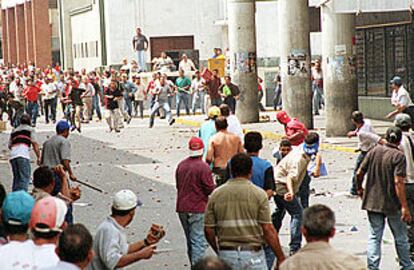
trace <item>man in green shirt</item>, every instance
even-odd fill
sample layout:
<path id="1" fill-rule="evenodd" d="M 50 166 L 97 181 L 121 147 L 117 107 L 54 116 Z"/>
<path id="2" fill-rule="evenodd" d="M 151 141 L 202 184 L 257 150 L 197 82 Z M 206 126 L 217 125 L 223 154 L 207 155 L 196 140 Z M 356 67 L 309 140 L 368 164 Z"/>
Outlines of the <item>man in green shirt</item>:
<path id="1" fill-rule="evenodd" d="M 176 97 L 176 108 L 177 112 L 176 114 L 178 118 L 180 115 L 180 110 L 181 104 L 183 101 L 187 115 L 191 114 L 190 113 L 189 101 L 190 97 L 190 90 L 191 84 L 192 84 L 190 79 L 184 75 L 184 72 L 181 68 L 179 71 L 179 76 L 176 80 L 175 82 L 177 94 Z"/>
<path id="2" fill-rule="evenodd" d="M 265 254 L 262 248 L 266 242 L 269 245 L 278 259 L 276 264 L 280 264 L 285 258 L 279 240 L 278 234 L 271 221 L 269 204 L 266 192 L 262 189 L 254 185 L 250 180 L 252 173 L 252 168 L 253 164 L 252 160 L 247 154 L 239 153 L 230 160 L 231 175 L 235 178 L 230 180 L 214 191 L 209 199 L 205 216 L 205 235 L 207 240 L 213 249 L 218 255 L 222 259 L 234 269 L 268 269 L 266 263 Z"/>

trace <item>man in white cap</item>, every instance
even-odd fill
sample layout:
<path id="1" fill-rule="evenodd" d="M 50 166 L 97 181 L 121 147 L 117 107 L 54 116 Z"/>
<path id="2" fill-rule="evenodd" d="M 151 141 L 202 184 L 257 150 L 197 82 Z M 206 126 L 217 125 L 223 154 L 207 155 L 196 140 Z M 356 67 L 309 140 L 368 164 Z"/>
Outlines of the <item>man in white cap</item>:
<path id="1" fill-rule="evenodd" d="M 121 190 L 115 194 L 111 210 L 112 214 L 104 220 L 98 228 L 94 239 L 94 243 L 93 247 L 95 256 L 88 269 L 93 270 L 120 269 L 141 260 L 151 258 L 156 248 L 155 244 L 166 234 L 161 228 L 155 236 L 152 227 L 146 239 L 128 244 L 125 229 L 133 220 L 138 203 L 138 199 L 134 192 L 130 190 Z"/>
<path id="2" fill-rule="evenodd" d="M 192 266 L 196 264 L 200 259 L 204 257 L 208 244 L 204 235 L 204 214 L 208 200 L 208 196 L 212 193 L 215 187 L 211 170 L 207 163 L 202 160 L 204 146 L 201 138 L 194 137 L 189 140 L 189 157 L 180 162 L 176 170 L 176 178 L 177 196 L 176 209 L 182 226 L 184 230 L 187 242 L 188 256 Z"/>

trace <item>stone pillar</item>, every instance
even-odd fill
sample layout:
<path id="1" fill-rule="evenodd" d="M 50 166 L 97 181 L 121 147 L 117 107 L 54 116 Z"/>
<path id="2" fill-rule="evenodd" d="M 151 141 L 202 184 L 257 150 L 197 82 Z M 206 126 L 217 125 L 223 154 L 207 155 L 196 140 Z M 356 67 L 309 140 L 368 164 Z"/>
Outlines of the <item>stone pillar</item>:
<path id="1" fill-rule="evenodd" d="M 1 13 L 2 31 L 2 50 L 4 63 L 6 64 L 9 62 L 8 57 L 8 30 L 7 32 L 8 27 L 6 11 L 6 9 L 2 9 Z"/>
<path id="2" fill-rule="evenodd" d="M 7 46 L 8 50 L 8 62 L 12 64 L 16 64 L 17 60 L 17 55 L 16 44 L 17 46 L 16 39 L 16 31 L 15 12 L 15 8 L 8 8 L 6 11 L 7 23 L 7 27 L 8 37 L 7 42 L 8 42 Z"/>
<path id="3" fill-rule="evenodd" d="M 19 5 L 16 5 L 15 10 L 16 33 L 17 53 L 17 63 L 21 64 L 26 63 L 27 58 L 26 57 L 26 38 L 24 8 L 23 3 Z"/>
<path id="4" fill-rule="evenodd" d="M 259 121 L 258 99 L 257 70 L 256 61 L 256 43 L 255 20 L 255 0 L 228 0 L 229 47 L 231 58 L 231 67 L 232 81 L 239 86 L 241 93 L 240 99 L 237 101 L 236 114 L 242 123 L 250 123 Z"/>
<path id="5" fill-rule="evenodd" d="M 349 130 L 353 128 L 350 118 L 352 112 L 358 108 L 357 83 L 355 71 L 355 63 L 354 46 L 353 42 L 355 34 L 355 16 L 351 14 L 336 14 L 333 9 L 332 4 L 330 3 L 322 6 L 322 44 L 324 87 L 326 110 L 326 134 L 328 137 L 339 136 L 345 136 Z"/>
<path id="6" fill-rule="evenodd" d="M 52 65 L 52 56 L 51 41 L 52 43 L 51 34 L 51 29 L 49 19 L 49 10 L 48 1 L 42 0 L 32 0 L 32 12 L 33 34 L 34 60 L 36 66 L 41 67 L 45 67 L 48 65 Z"/>
<path id="7" fill-rule="evenodd" d="M 308 0 L 279 0 L 279 12 L 278 19 L 279 29 L 280 59 L 281 70 L 283 107 L 291 117 L 297 118 L 309 128 L 313 128 L 312 103 L 312 94 L 310 76 L 310 63 L 311 59 L 310 48 L 310 38 L 308 6 Z"/>
<path id="8" fill-rule="evenodd" d="M 34 60 L 34 56 L 33 37 L 33 33 L 32 12 L 32 6 L 31 2 L 24 1 L 24 7 L 25 27 L 26 48 L 26 57 L 27 57 L 26 61 L 27 63 L 35 61 Z"/>

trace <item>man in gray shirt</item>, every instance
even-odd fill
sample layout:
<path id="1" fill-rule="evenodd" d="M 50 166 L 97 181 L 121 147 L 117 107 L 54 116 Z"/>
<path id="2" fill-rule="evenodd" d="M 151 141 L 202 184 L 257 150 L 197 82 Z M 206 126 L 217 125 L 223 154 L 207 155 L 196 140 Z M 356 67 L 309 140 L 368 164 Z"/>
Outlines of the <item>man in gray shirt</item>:
<path id="1" fill-rule="evenodd" d="M 155 86 L 155 90 L 152 94 L 156 96 L 154 105 L 151 109 L 150 120 L 150 126 L 148 127 L 152 128 L 154 124 L 155 115 L 159 110 L 161 107 L 165 111 L 166 117 L 169 124 L 172 125 L 175 121 L 175 120 L 172 116 L 171 110 L 170 106 L 168 102 L 168 96 L 173 93 L 173 89 L 174 85 L 167 79 L 167 75 L 163 74 L 160 79 L 160 83 Z"/>
<path id="2" fill-rule="evenodd" d="M 148 40 L 145 35 L 142 34 L 142 31 L 140 27 L 137 27 L 136 31 L 136 35 L 133 38 L 132 44 L 133 46 L 134 51 L 136 51 L 138 56 L 138 63 L 140 72 L 144 72 L 146 71 L 146 67 L 145 54 L 148 48 Z"/>
<path id="3" fill-rule="evenodd" d="M 59 165 L 63 165 L 64 169 L 69 174 L 69 178 L 73 181 L 76 181 L 77 179 L 73 172 L 70 164 L 71 160 L 71 145 L 68 139 L 70 126 L 68 122 L 64 120 L 62 120 L 57 123 L 56 128 L 56 135 L 44 142 L 43 147 L 41 158 L 41 165 L 47 166 L 51 168 L 54 168 Z M 58 174 L 54 173 L 55 183 L 55 187 L 52 193 L 52 196 L 56 196 L 61 190 L 62 186 L 62 180 Z M 70 224 L 74 223 L 73 222 L 72 205 L 68 205 L 68 212 L 65 220 Z"/>
<path id="4" fill-rule="evenodd" d="M 157 230 L 152 227 L 146 238 L 128 245 L 125 229 L 133 220 L 138 202 L 137 196 L 130 190 L 121 190 L 115 194 L 112 206 L 112 214 L 104 220 L 98 228 L 94 241 L 93 247 L 95 256 L 92 262 L 89 266 L 88 270 L 105 270 L 120 269 L 136 262 L 140 260 L 149 259 L 153 256 L 156 248 L 155 244 L 166 234 L 161 227 Z"/>

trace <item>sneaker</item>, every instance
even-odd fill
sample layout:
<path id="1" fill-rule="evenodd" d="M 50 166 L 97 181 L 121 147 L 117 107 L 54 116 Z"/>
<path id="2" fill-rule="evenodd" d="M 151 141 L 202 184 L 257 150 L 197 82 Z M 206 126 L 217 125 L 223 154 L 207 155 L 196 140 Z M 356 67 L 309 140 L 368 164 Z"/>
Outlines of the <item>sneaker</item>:
<path id="1" fill-rule="evenodd" d="M 115 130 L 116 133 L 120 133 L 121 131 L 118 129 Z"/>
<path id="2" fill-rule="evenodd" d="M 77 128 L 77 130 L 80 134 L 81 132 L 81 128 L 79 128 L 81 127 Z"/>
<path id="3" fill-rule="evenodd" d="M 73 126 L 71 128 L 71 132 L 73 132 L 76 128 L 77 127 Z"/>
<path id="4" fill-rule="evenodd" d="M 127 121 L 127 124 L 131 124 L 130 123 L 132 119 L 132 117 L 129 117 Z"/>
<path id="5" fill-rule="evenodd" d="M 175 119 L 173 118 L 169 123 L 170 126 L 174 124 L 175 123 Z"/>

